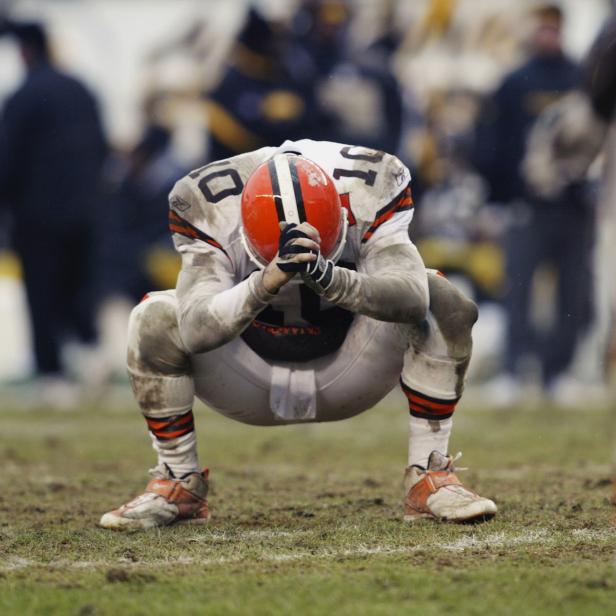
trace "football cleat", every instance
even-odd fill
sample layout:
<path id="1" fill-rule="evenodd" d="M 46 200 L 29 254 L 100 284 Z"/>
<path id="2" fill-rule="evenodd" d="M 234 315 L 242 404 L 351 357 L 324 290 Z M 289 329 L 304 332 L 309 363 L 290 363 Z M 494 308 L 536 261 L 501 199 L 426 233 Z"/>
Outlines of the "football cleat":
<path id="1" fill-rule="evenodd" d="M 99 527 L 116 530 L 125 530 L 144 529 L 169 525 L 175 523 L 184 523 L 199 524 L 206 523 L 210 516 L 207 500 L 209 470 L 205 469 L 201 472 L 191 472 L 177 479 L 167 465 L 150 470 L 152 478 L 147 485 L 145 492 L 119 508 L 104 514 L 99 521 Z"/>
<path id="2" fill-rule="evenodd" d="M 497 510 L 496 504 L 491 500 L 480 496 L 462 485 L 455 473 L 454 462 L 459 458 L 461 453 L 454 457 L 444 455 L 437 451 L 433 451 L 430 455 L 428 462 L 427 469 L 414 465 L 407 468 L 405 476 L 405 485 L 407 492 L 405 503 L 405 521 L 413 521 L 424 518 L 430 518 L 444 521 L 459 522 L 477 521 L 486 520 L 494 516 Z"/>
<path id="3" fill-rule="evenodd" d="M 300 225 L 306 221 L 318 230 L 320 237 L 320 250 L 324 258 L 336 262 L 344 249 L 348 225 L 347 210 L 343 207 L 332 178 L 317 164 L 301 156 L 288 153 L 278 154 L 258 167 L 248 179 L 242 192 L 241 203 L 241 239 L 249 258 L 261 269 L 271 262 L 279 249 L 280 223 Z"/>

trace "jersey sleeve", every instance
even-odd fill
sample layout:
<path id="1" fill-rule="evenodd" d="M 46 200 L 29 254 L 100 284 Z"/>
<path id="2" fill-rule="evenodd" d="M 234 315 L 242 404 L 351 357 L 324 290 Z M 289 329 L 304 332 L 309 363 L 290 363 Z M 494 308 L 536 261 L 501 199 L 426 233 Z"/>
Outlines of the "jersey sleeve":
<path id="1" fill-rule="evenodd" d="M 186 348 L 192 353 L 206 352 L 225 344 L 239 335 L 274 297 L 263 287 L 262 272 L 254 272 L 241 282 L 237 282 L 234 264 L 228 252 L 228 232 L 224 232 L 225 220 L 218 212 L 208 211 L 209 204 L 188 175 L 176 184 L 170 195 L 169 226 L 176 248 L 182 256 L 182 268 L 177 280 L 178 318 L 180 335 Z M 215 233 L 215 229 L 220 229 L 220 242 Z M 217 213 L 220 220 L 216 222 Z"/>
<path id="2" fill-rule="evenodd" d="M 361 253 L 371 252 L 379 249 L 384 246 L 410 243 L 409 234 L 409 229 L 413 216 L 413 202 L 409 178 L 408 182 L 403 190 L 398 193 L 393 199 L 378 210 L 369 226 L 363 233 L 361 239 Z"/>
<path id="3" fill-rule="evenodd" d="M 208 203 L 195 187 L 188 175 L 176 183 L 169 196 L 169 227 L 176 250 L 180 253 L 184 264 L 192 264 L 191 255 L 202 254 L 211 254 L 221 257 L 230 262 L 230 257 L 227 249 L 223 244 L 226 238 L 209 224 L 208 219 Z"/>

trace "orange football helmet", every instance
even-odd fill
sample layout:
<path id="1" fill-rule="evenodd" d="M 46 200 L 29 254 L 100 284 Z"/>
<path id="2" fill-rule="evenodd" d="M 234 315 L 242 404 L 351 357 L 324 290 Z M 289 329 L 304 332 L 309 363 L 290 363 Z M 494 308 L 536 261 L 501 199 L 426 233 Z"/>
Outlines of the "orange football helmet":
<path id="1" fill-rule="evenodd" d="M 335 262 L 341 255 L 345 244 L 348 224 L 346 211 L 342 206 L 332 179 L 316 163 L 295 154 L 278 154 L 259 166 L 248 179 L 243 190 L 241 199 L 242 237 L 243 244 L 250 258 L 259 268 L 264 268 L 275 256 L 279 248 L 280 222 L 297 223 L 308 222 L 319 231 L 321 239 L 321 255 Z"/>

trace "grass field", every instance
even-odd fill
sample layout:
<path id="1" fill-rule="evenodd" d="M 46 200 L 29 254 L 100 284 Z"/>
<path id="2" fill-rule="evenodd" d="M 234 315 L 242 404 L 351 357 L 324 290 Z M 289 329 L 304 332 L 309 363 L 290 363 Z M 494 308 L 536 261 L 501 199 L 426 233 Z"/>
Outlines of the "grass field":
<path id="1" fill-rule="evenodd" d="M 142 419 L 129 402 L 116 408 L 65 413 L 2 409 L 0 439 L 2 474 L 0 497 L 0 614 L 404 614 L 616 614 L 615 539 L 610 493 L 610 434 L 607 410 L 586 409 L 575 412 L 553 409 L 494 412 L 464 407 L 458 411 L 451 451 L 464 451 L 462 480 L 499 503 L 500 515 L 483 525 L 454 526 L 427 521 L 414 526 L 402 523 L 402 475 L 406 457 L 407 415 L 399 398 L 389 398 L 380 406 L 357 418 L 336 424 L 271 428 L 244 427 L 199 407 L 197 417 L 202 460 L 210 466 L 213 518 L 208 527 L 181 527 L 128 534 L 110 533 L 94 526 L 101 513 L 140 491 L 146 482 L 145 470 L 154 463 Z"/>

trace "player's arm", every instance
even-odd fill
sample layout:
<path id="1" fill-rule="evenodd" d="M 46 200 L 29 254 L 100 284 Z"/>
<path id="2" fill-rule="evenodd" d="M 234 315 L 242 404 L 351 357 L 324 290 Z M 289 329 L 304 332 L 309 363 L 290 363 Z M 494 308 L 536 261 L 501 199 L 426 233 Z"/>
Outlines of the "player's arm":
<path id="1" fill-rule="evenodd" d="M 331 302 L 350 311 L 384 321 L 407 323 L 422 321 L 426 316 L 428 305 L 428 288 L 425 268 L 422 260 L 413 244 L 409 242 L 384 245 L 366 257 L 361 271 L 353 271 L 342 267 L 332 266 L 331 281 L 325 289 L 308 276 L 303 279 L 312 288 Z"/>
<path id="2" fill-rule="evenodd" d="M 183 267 L 178 277 L 176 290 L 178 301 L 178 318 L 180 335 L 188 351 L 192 353 L 200 353 L 212 350 L 225 344 L 241 334 L 255 317 L 275 296 L 264 287 L 262 272 L 255 272 L 242 282 L 234 284 L 232 267 L 224 262 L 224 258 L 211 251 L 198 254 L 183 254 Z"/>
<path id="3" fill-rule="evenodd" d="M 427 279 L 424 264 L 416 249 L 410 242 L 385 246 L 370 254 L 364 265 L 366 271 L 358 272 L 340 267 L 334 267 L 331 285 L 323 293 L 324 297 L 333 303 L 343 308 L 378 320 L 403 323 L 419 322 L 425 319 L 428 307 L 428 294 Z"/>
<path id="4" fill-rule="evenodd" d="M 384 222 L 377 221 L 365 234 L 360 254 L 359 271 L 354 271 L 335 265 L 320 258 L 311 269 L 311 273 L 304 276 L 304 282 L 331 302 L 345 309 L 380 320 L 395 322 L 416 322 L 425 319 L 428 307 L 428 289 L 425 267 L 419 253 L 408 237 L 408 229 L 412 216 L 410 208 L 410 190 L 406 189 L 392 205 L 391 216 Z"/>
<path id="5" fill-rule="evenodd" d="M 281 261 L 299 264 L 309 262 L 316 257 L 311 254 L 296 254 L 286 255 L 284 250 L 262 271 L 254 272 L 240 283 L 235 284 L 235 273 L 231 260 L 224 248 L 216 241 L 173 209 L 174 203 L 182 203 L 190 209 L 203 207 L 202 199 L 187 182 L 179 181 L 170 195 L 171 210 L 170 217 L 170 228 L 174 235 L 174 242 L 182 257 L 182 268 L 177 280 L 178 318 L 180 335 L 188 351 L 192 353 L 200 353 L 210 351 L 227 343 L 242 333 L 257 315 L 274 297 L 278 290 L 295 275 L 296 270 L 283 271 L 280 266 Z"/>

